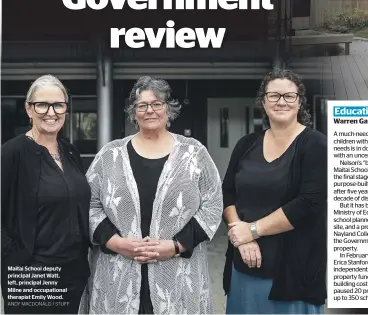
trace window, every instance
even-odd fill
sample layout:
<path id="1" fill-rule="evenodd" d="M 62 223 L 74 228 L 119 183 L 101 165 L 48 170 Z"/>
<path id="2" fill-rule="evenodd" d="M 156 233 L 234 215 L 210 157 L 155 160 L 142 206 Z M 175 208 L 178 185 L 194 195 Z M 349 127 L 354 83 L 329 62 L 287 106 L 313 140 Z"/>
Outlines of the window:
<path id="1" fill-rule="evenodd" d="M 96 154 L 97 150 L 97 113 L 93 112 L 73 112 L 75 113 L 69 114 L 65 122 L 64 131 L 64 136 L 70 140 L 77 147 L 81 154 Z"/>
<path id="2" fill-rule="evenodd" d="M 9 140 L 19 135 L 27 132 L 31 128 L 30 121 L 25 109 L 25 96 L 7 96 L 5 95 L 1 97 L 1 135 L 2 144 Z"/>
<path id="3" fill-rule="evenodd" d="M 65 137 L 69 139 L 69 141 L 75 145 L 82 155 L 94 155 L 97 151 L 97 127 L 98 123 L 97 116 L 97 102 L 96 97 L 91 96 L 74 96 L 72 99 L 72 105 L 69 109 L 69 112 L 66 118 L 63 132 Z"/>
<path id="4" fill-rule="evenodd" d="M 261 109 L 258 107 L 254 107 L 253 110 L 253 114 L 254 132 L 256 133 L 260 133 L 262 132 L 264 128 L 263 127 L 263 117 Z"/>

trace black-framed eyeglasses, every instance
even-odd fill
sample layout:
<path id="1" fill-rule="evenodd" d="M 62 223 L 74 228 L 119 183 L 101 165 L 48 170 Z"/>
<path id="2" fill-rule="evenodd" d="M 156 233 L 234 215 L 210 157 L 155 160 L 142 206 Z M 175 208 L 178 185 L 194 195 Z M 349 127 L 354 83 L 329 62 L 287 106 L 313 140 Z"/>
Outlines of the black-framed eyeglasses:
<path id="1" fill-rule="evenodd" d="M 57 102 L 53 103 L 43 102 L 29 102 L 30 105 L 34 106 L 34 109 L 37 114 L 47 114 L 50 108 L 51 107 L 52 107 L 55 113 L 58 114 L 62 114 L 66 113 L 68 107 L 68 103 L 66 102 Z"/>
<path id="2" fill-rule="evenodd" d="M 285 102 L 290 103 L 292 103 L 296 101 L 299 96 L 299 94 L 294 92 L 290 92 L 282 94 L 281 94 L 277 92 L 266 92 L 265 95 L 268 101 L 273 102 L 278 102 L 282 96 L 284 98 Z"/>
<path id="3" fill-rule="evenodd" d="M 138 112 L 146 112 L 148 108 L 148 106 L 152 106 L 150 107 L 154 110 L 152 111 L 157 111 L 162 109 L 165 103 L 160 101 L 154 101 L 156 102 L 149 103 L 141 102 L 136 104 L 136 108 Z"/>

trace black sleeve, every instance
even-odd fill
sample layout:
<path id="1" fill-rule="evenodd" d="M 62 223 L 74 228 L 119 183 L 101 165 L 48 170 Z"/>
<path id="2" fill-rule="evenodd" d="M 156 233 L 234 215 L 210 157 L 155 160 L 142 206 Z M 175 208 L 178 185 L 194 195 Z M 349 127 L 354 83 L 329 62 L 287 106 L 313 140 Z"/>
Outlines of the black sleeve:
<path id="1" fill-rule="evenodd" d="M 116 254 L 116 253 L 107 248 L 105 245 L 112 236 L 119 233 L 118 229 L 111 222 L 107 216 L 97 227 L 93 235 L 93 241 L 98 244 L 99 244 L 102 251 L 103 252 L 107 254 Z"/>
<path id="2" fill-rule="evenodd" d="M 301 162 L 301 181 L 299 195 L 281 207 L 284 212 L 291 225 L 296 228 L 307 219 L 313 217 L 318 217 L 321 213 L 321 211 L 326 211 L 327 193 L 327 140 L 324 135 L 317 134 L 318 137 L 316 141 L 312 141 L 305 147 Z"/>
<path id="3" fill-rule="evenodd" d="M 17 242 L 11 237 L 7 228 L 6 227 L 6 222 L 9 222 L 13 221 L 12 217 L 16 214 L 14 209 L 16 200 L 12 200 L 16 198 L 13 193 L 15 189 L 16 180 L 18 177 L 18 162 L 17 155 L 14 148 L 9 144 L 4 144 L 1 149 L 1 241 L 2 257 L 6 256 L 14 251 L 18 246 Z"/>
<path id="4" fill-rule="evenodd" d="M 208 240 L 207 234 L 205 232 L 194 217 L 193 217 L 176 236 L 177 241 L 187 250 L 185 252 L 181 254 L 181 257 L 186 258 L 190 258 L 192 255 L 194 248 L 202 242 L 206 240 Z"/>
<path id="5" fill-rule="evenodd" d="M 236 169 L 239 162 L 245 152 L 252 142 L 253 143 L 257 136 L 255 134 L 251 134 L 241 138 L 237 143 L 233 150 L 227 170 L 224 177 L 222 186 L 223 194 L 223 205 L 224 209 L 230 206 L 235 204 L 236 196 L 235 185 L 235 181 Z"/>

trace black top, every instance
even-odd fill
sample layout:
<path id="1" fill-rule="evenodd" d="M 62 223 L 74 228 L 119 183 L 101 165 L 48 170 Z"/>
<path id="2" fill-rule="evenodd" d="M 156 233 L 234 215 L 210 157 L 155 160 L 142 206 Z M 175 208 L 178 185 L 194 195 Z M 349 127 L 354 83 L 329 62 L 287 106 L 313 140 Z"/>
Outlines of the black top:
<path id="1" fill-rule="evenodd" d="M 287 219 L 295 229 L 289 232 L 281 233 L 274 263 L 273 283 L 269 297 L 270 300 L 288 301 L 297 300 L 319 305 L 325 304 L 326 294 L 327 232 L 327 140 L 325 135 L 308 127 L 296 138 L 293 148 L 294 151 L 289 170 L 287 188 L 280 203 Z M 241 162 L 258 138 L 263 137 L 264 131 L 261 135 L 251 134 L 240 139 L 234 148 L 223 183 L 224 208 L 232 205 L 237 206 L 242 195 L 236 190 L 236 177 L 241 167 Z M 232 266 L 235 249 L 229 241 L 224 274 L 224 291 L 228 293 Z M 258 193 L 258 198 L 267 200 L 268 196 L 263 193 Z M 268 211 L 272 212 L 280 207 L 276 204 Z M 263 180 L 270 180 L 264 176 Z"/>
<path id="2" fill-rule="evenodd" d="M 140 201 L 141 217 L 141 225 L 142 237 L 148 237 L 151 223 L 153 202 L 155 198 L 157 186 L 163 167 L 169 156 L 158 159 L 148 159 L 143 157 L 136 153 L 130 140 L 127 145 L 130 163 L 138 189 Z M 176 236 L 177 239 L 187 251 L 180 256 L 184 258 L 190 258 L 195 247 L 202 242 L 209 238 L 196 220 L 193 217 L 187 224 Z M 148 278 L 148 265 L 142 264 L 142 276 L 140 298 L 140 303 L 139 314 L 153 314 L 153 307 L 151 302 Z M 93 237 L 97 244 L 104 245 L 118 230 L 107 217 L 96 229 Z M 114 253 L 102 245 L 102 250 L 106 253 Z"/>
<path id="3" fill-rule="evenodd" d="M 163 167 L 169 156 L 169 155 L 162 158 L 154 159 L 148 159 L 143 157 L 136 153 L 130 140 L 127 145 L 131 168 L 137 185 L 140 200 L 141 218 L 141 230 L 143 238 L 150 234 L 150 227 L 152 215 L 152 209 L 155 198 L 157 186 Z"/>
<path id="4" fill-rule="evenodd" d="M 44 146 L 39 145 L 30 139 L 33 143 L 41 151 L 41 168 L 37 198 L 36 240 L 34 250 L 34 259 L 46 263 L 62 263 L 70 261 L 78 257 L 81 251 L 83 244 L 81 234 L 81 229 L 78 214 L 81 210 L 89 207 L 90 194 L 90 188 L 84 175 L 69 159 L 65 158 L 65 152 L 61 151 L 63 170 L 57 165 L 47 150 Z"/>
<path id="5" fill-rule="evenodd" d="M 238 196 L 237 200 L 235 205 L 240 219 L 249 223 L 260 219 L 268 215 L 283 205 L 282 201 L 288 190 L 288 179 L 291 162 L 294 155 L 296 139 L 279 158 L 271 162 L 267 162 L 264 157 L 263 149 L 264 135 L 261 135 L 239 162 L 238 170 L 235 177 L 235 186 Z M 234 267 L 239 271 L 256 277 L 273 278 L 276 255 L 280 238 L 280 235 L 272 235 L 258 239 L 257 242 L 260 247 L 262 258 L 262 263 L 260 268 L 250 268 L 243 262 L 239 250 L 234 250 Z M 262 194 L 266 198 L 259 198 Z"/>
<path id="6" fill-rule="evenodd" d="M 140 199 L 141 219 L 141 227 L 142 237 L 146 237 L 151 233 L 149 233 L 152 215 L 152 209 L 158 182 L 164 165 L 168 158 L 168 155 L 162 158 L 156 159 L 147 159 L 137 154 L 132 145 L 131 140 L 127 146 L 132 171 L 136 181 Z M 150 293 L 148 275 L 148 268 L 147 264 L 142 264 L 141 269 L 142 278 L 141 280 L 140 301 L 139 314 L 153 314 L 153 306 L 150 297 Z"/>
<path id="7" fill-rule="evenodd" d="M 40 192 L 39 187 L 44 154 L 40 147 L 23 134 L 14 138 L 2 145 L 1 152 L 1 190 L 2 194 L 1 199 L 1 223 L 2 271 L 6 270 L 9 265 L 19 266 L 26 265 L 32 260 L 36 242 L 37 226 L 40 222 L 37 217 L 39 213 L 39 205 L 37 201 Z M 79 202 L 80 206 L 76 209 L 78 218 L 82 248 L 81 247 L 85 270 L 89 271 L 89 267 L 87 259 L 88 247 L 91 245 L 89 241 L 89 213 L 90 193 L 83 190 Z M 70 169 L 70 174 L 78 173 L 77 178 L 83 182 L 84 172 L 79 153 L 76 148 L 64 139 L 58 138 L 59 146 L 63 153 L 64 159 L 68 165 L 73 165 Z M 68 211 L 69 207 L 63 210 Z M 85 178 L 84 179 L 86 184 L 88 184 Z"/>

